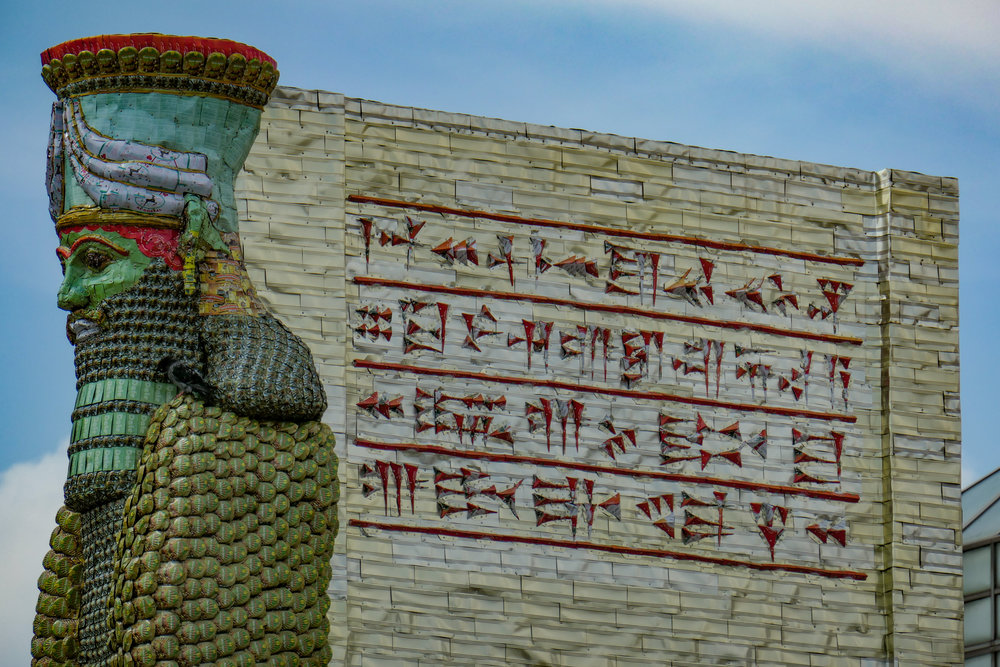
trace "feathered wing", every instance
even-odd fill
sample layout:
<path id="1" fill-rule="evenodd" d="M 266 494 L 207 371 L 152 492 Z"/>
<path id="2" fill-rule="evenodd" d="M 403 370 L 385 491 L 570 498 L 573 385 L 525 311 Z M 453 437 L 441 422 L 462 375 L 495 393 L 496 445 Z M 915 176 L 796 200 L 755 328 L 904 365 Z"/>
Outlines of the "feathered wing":
<path id="1" fill-rule="evenodd" d="M 252 664 L 274 660 L 276 664 L 326 665 L 330 660 L 327 586 L 331 578 L 330 559 L 338 527 L 337 508 L 339 493 L 333 433 L 322 423 L 261 422 L 210 406 L 188 395 L 161 407 L 151 421 L 140 460 L 136 488 L 125 504 L 125 516 L 117 547 L 109 614 L 117 653 L 111 665 L 126 665 L 126 653 L 137 666 L 167 660 L 187 664 L 213 663 Z"/>
<path id="2" fill-rule="evenodd" d="M 50 537 L 50 549 L 43 559 L 44 570 L 38 581 L 39 592 L 33 629 L 33 637 L 31 646 L 32 666 L 45 667 L 60 665 L 76 667 L 79 650 L 78 622 L 82 598 L 81 582 L 83 563 L 80 540 L 80 515 L 62 506 L 56 515 L 56 526 Z"/>
<path id="3" fill-rule="evenodd" d="M 263 419 L 313 420 L 321 418 L 327 406 L 326 394 L 308 346 L 275 317 L 265 313 L 259 316 L 220 315 L 205 318 L 201 334 L 207 361 L 205 379 L 215 390 L 212 398 L 226 409 Z"/>

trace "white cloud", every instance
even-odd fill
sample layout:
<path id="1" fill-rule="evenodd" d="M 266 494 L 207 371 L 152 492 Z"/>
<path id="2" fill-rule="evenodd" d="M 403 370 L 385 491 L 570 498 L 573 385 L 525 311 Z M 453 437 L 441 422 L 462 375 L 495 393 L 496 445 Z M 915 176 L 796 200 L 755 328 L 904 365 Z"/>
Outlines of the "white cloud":
<path id="1" fill-rule="evenodd" d="M 3 546 L 3 558 L 0 570 L 0 588 L 4 600 L 0 607 L 0 663 L 3 667 L 29 664 L 34 608 L 37 597 L 37 580 L 42 570 L 42 558 L 48 550 L 48 538 L 55 525 L 55 514 L 62 503 L 62 488 L 67 469 L 66 446 L 64 442 L 59 448 L 35 461 L 16 464 L 0 473 L 0 536 Z"/>
<path id="2" fill-rule="evenodd" d="M 770 0 L 764 3 L 749 3 L 744 0 L 702 0 L 695 2 L 680 0 L 623 0 L 627 3 L 702 23 L 725 23 L 750 31 L 770 33 L 794 40 L 859 45 L 869 49 L 891 51 L 889 47 L 900 46 L 906 50 L 964 54 L 982 62 L 995 62 L 1000 50 L 996 36 L 1000 23 L 1000 10 L 994 0 L 886 0 L 876 3 L 865 0 L 833 0 L 806 2 L 799 0 Z M 621 4 L 619 0 L 595 0 L 596 4 Z"/>
<path id="3" fill-rule="evenodd" d="M 765 3 L 737 0 L 585 0 L 582 4 L 619 10 L 626 4 L 698 25 L 731 29 L 750 35 L 764 36 L 779 43 L 820 48 L 873 63 L 918 81 L 928 88 L 961 92 L 986 100 L 1000 85 L 996 64 L 1000 59 L 1000 6 L 993 0 L 882 0 L 878 3 L 867 0 L 769 0 Z"/>

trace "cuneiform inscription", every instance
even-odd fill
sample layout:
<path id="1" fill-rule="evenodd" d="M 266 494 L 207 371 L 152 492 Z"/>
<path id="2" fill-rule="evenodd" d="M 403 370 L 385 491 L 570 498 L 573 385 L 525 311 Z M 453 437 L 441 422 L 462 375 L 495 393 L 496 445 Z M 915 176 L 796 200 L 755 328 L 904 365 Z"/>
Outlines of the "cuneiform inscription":
<path id="1" fill-rule="evenodd" d="M 394 302 L 368 301 L 357 307 L 352 325 L 356 346 L 390 351 L 393 340 L 400 340 L 403 357 L 449 359 L 448 345 L 457 344 L 472 359 L 492 360 L 503 349 L 520 352 L 524 372 L 584 381 L 616 382 L 627 389 L 665 383 L 696 389 L 699 395 L 716 398 L 739 393 L 745 401 L 744 389 L 749 389 L 750 401 L 763 404 L 784 396 L 794 404 L 810 403 L 810 387 L 819 385 L 820 393 L 812 393 L 812 402 L 840 409 L 850 409 L 853 380 L 852 356 L 840 354 L 821 354 L 801 346 L 796 355 L 761 346 L 742 345 L 715 338 L 670 339 L 663 330 L 627 327 L 614 328 L 591 325 L 561 325 L 549 320 L 501 321 L 486 304 L 471 312 L 446 301 L 404 298 Z"/>
<path id="2" fill-rule="evenodd" d="M 480 263 L 477 237 L 458 239 L 451 236 L 439 241 L 425 243 L 417 240 L 428 221 L 408 215 L 390 217 L 359 216 L 355 218 L 364 246 L 366 269 L 370 265 L 372 248 L 375 244 L 388 254 L 384 259 L 391 259 L 393 251 L 403 248 L 407 268 L 416 255 L 448 264 L 483 268 L 488 274 L 494 269 L 505 269 L 511 287 L 516 283 L 515 265 L 527 265 L 529 277 L 537 280 L 552 269 L 560 269 L 565 278 L 589 284 L 602 282 L 605 294 L 635 297 L 639 304 L 656 305 L 658 296 L 683 303 L 698 310 L 713 310 L 720 295 L 735 302 L 748 313 L 774 316 L 785 320 L 799 314 L 814 322 L 831 321 L 836 332 L 840 310 L 854 289 L 854 282 L 835 277 L 817 277 L 813 283 L 791 289 L 787 275 L 771 269 L 745 278 L 741 282 L 713 279 L 717 263 L 726 256 L 716 251 L 704 251 L 687 266 L 680 266 L 668 273 L 661 270 L 663 259 L 668 253 L 620 242 L 604 241 L 604 257 L 600 259 L 571 254 L 564 257 L 552 254 L 548 240 L 536 230 L 519 234 L 496 234 L 498 250 L 487 252 L 486 262 Z M 814 261 L 824 261 L 818 255 Z"/>
<path id="3" fill-rule="evenodd" d="M 658 452 L 660 470 L 690 473 L 709 471 L 715 474 L 744 469 L 760 470 L 774 448 L 785 455 L 781 461 L 770 460 L 771 475 L 779 466 L 788 471 L 780 482 L 812 488 L 840 487 L 848 433 L 825 425 L 799 420 L 791 425 L 769 424 L 769 420 L 732 418 L 696 410 L 669 408 L 641 412 L 642 420 L 615 415 L 614 403 L 591 396 L 568 398 L 543 395 L 511 402 L 505 392 L 449 392 L 444 386 L 418 382 L 410 396 L 377 390 L 356 403 L 378 434 L 377 423 L 384 421 L 409 422 L 416 438 L 429 438 L 432 442 L 533 455 L 544 453 L 558 458 L 578 458 L 581 452 L 594 451 L 607 461 L 623 463 L 639 460 L 648 452 Z M 369 429 L 360 421 L 359 433 Z"/>
<path id="4" fill-rule="evenodd" d="M 623 520 L 623 513 L 649 527 L 661 543 L 678 542 L 685 545 L 706 541 L 721 549 L 728 538 L 741 533 L 754 533 L 773 562 L 777 543 L 791 534 L 808 537 L 821 544 L 845 547 L 848 542 L 846 522 L 842 515 L 799 512 L 799 521 L 793 521 L 796 511 L 782 503 L 738 500 L 730 491 L 688 488 L 638 497 L 627 496 L 615 487 L 614 481 L 587 476 L 557 475 L 537 469 L 516 479 L 505 475 L 493 475 L 477 467 L 439 464 L 428 470 L 411 464 L 378 459 L 360 464 L 359 473 L 365 498 L 379 498 L 384 516 L 420 515 L 422 502 L 433 502 L 433 515 L 442 521 L 499 521 L 501 513 L 518 520 L 526 519 L 524 510 L 531 510 L 531 527 L 563 531 L 576 540 L 579 530 L 586 530 L 587 540 L 594 534 L 597 516 L 605 518 L 600 530 L 610 535 L 617 534 L 610 526 Z"/>
<path id="5" fill-rule="evenodd" d="M 374 376 L 357 397 L 356 445 L 403 456 L 364 462 L 360 468 L 365 492 L 387 517 L 407 514 L 409 522 L 436 521 L 443 534 L 465 535 L 461 523 L 513 528 L 529 544 L 529 534 L 562 534 L 562 540 L 589 540 L 593 533 L 626 543 L 635 524 L 649 529 L 636 535 L 650 545 L 676 544 L 693 551 L 759 548 L 771 564 L 789 539 L 809 539 L 826 548 L 848 545 L 846 514 L 836 504 L 855 502 L 856 471 L 846 464 L 857 439 L 855 410 L 868 400 L 859 323 L 862 314 L 854 272 L 859 259 L 593 226 L 354 197 L 371 215 L 357 217 L 366 263 L 354 262 L 360 302 L 351 314 L 356 368 Z M 480 467 L 483 461 L 506 462 L 500 470 Z M 406 462 L 405 453 L 423 452 L 417 462 Z"/>

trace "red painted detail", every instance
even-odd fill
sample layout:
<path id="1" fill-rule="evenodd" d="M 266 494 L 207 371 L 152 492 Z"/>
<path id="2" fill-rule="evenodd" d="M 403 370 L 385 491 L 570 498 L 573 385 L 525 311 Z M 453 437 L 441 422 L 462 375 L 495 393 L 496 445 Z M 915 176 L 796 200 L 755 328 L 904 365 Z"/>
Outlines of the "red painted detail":
<path id="1" fill-rule="evenodd" d="M 597 278 L 599 274 L 596 263 L 592 260 L 588 260 L 584 257 L 580 257 L 573 255 L 565 259 L 555 263 L 555 266 L 560 268 L 575 276 L 583 277 L 587 274 Z"/>
<path id="2" fill-rule="evenodd" d="M 623 437 L 621 435 L 617 435 L 604 441 L 602 444 L 604 450 L 612 460 L 616 460 L 616 446 L 623 454 L 626 450 Z"/>
<path id="3" fill-rule="evenodd" d="M 384 397 L 380 398 L 378 392 L 375 392 L 367 398 L 355 404 L 359 407 L 375 417 L 380 414 L 387 419 L 391 419 L 393 414 L 403 416 L 402 403 L 402 396 L 390 399 Z"/>
<path id="4" fill-rule="evenodd" d="M 640 381 L 642 378 L 642 373 L 622 373 L 622 381 L 624 385 L 628 388 L 630 388 Z"/>
<path id="5" fill-rule="evenodd" d="M 439 517 L 444 518 L 452 514 L 458 513 L 466 510 L 466 508 L 459 506 L 451 506 L 442 500 L 438 500 L 437 503 L 439 513 Z"/>
<path id="6" fill-rule="evenodd" d="M 402 465 L 397 463 L 389 463 L 394 480 L 396 489 L 396 503 L 397 515 L 401 517 L 401 502 L 403 482 L 403 472 Z"/>
<path id="7" fill-rule="evenodd" d="M 846 529 L 837 527 L 825 528 L 818 524 L 812 524 L 806 527 L 807 531 L 816 536 L 819 541 L 825 544 L 831 539 L 842 546 L 846 546 L 847 535 L 846 534 Z"/>
<path id="8" fill-rule="evenodd" d="M 636 295 L 638 292 L 626 289 L 620 286 L 613 282 L 606 282 L 605 293 L 614 294 Z"/>
<path id="9" fill-rule="evenodd" d="M 402 313 L 409 311 L 413 312 L 414 314 L 419 312 L 432 302 L 423 302 L 410 299 L 401 299 L 399 301 Z"/>
<path id="10" fill-rule="evenodd" d="M 415 512 L 414 502 L 415 490 L 418 484 L 417 475 L 418 470 L 417 466 L 410 464 L 404 464 L 407 480 L 407 485 L 410 496 L 411 514 Z"/>
<path id="11" fill-rule="evenodd" d="M 717 431 L 717 433 L 738 439 L 738 440 L 742 438 L 740 431 L 739 422 L 737 421 L 732 424 Z"/>
<path id="12" fill-rule="evenodd" d="M 669 537 L 674 538 L 675 536 L 674 528 L 673 524 L 664 519 L 661 519 L 654 522 L 653 525 L 666 533 Z"/>
<path id="13" fill-rule="evenodd" d="M 730 451 L 726 451 L 715 454 L 716 457 L 719 457 L 729 461 L 734 464 L 738 467 L 742 467 L 741 454 L 738 450 L 732 450 Z"/>
<path id="14" fill-rule="evenodd" d="M 579 438 L 582 421 L 583 411 L 585 407 L 583 403 L 575 400 L 571 400 L 570 403 L 574 424 L 574 435 L 576 451 L 579 451 Z M 634 431 L 632 437 L 634 445 Z"/>
<path id="15" fill-rule="evenodd" d="M 714 263 L 711 261 L 703 258 L 699 258 L 700 264 L 701 264 L 706 283 L 711 283 L 712 274 L 714 269 Z"/>
<path id="16" fill-rule="evenodd" d="M 364 276 L 356 276 L 351 280 L 360 285 L 378 285 L 395 288 L 460 296 L 495 298 L 500 300 L 523 301 L 563 306 L 589 311 L 614 313 L 657 320 L 675 321 L 704 326 L 713 326 L 726 329 L 749 330 L 779 336 L 815 340 L 833 343 L 860 345 L 864 342 L 859 338 L 802 331 L 736 321 L 716 320 L 706 318 L 659 312 L 620 305 L 589 303 L 537 295 L 437 285 L 422 284 Z"/>
<path id="17" fill-rule="evenodd" d="M 408 238 L 411 242 L 415 241 L 416 236 L 426 223 L 426 221 L 416 222 L 407 215 L 406 219 L 408 234 Z"/>
<path id="18" fill-rule="evenodd" d="M 213 52 L 220 52 L 227 56 L 238 53 L 250 60 L 255 59 L 276 66 L 275 60 L 260 50 L 248 45 L 228 39 L 165 35 L 156 33 L 104 35 L 71 40 L 52 47 L 40 53 L 43 66 L 53 59 L 61 59 L 67 54 L 76 54 L 87 49 L 95 54 L 102 49 L 117 51 L 129 45 L 140 50 L 145 47 L 150 46 L 161 52 L 172 50 L 178 51 L 183 55 L 194 50 L 206 55 Z"/>
<path id="19" fill-rule="evenodd" d="M 392 331 L 390 327 L 382 328 L 376 325 L 367 326 L 363 324 L 354 328 L 354 331 L 360 335 L 369 337 L 373 341 L 377 340 L 380 336 L 386 341 L 391 341 L 392 335 Z"/>
<path id="20" fill-rule="evenodd" d="M 786 408 L 782 407 L 729 402 L 712 399 L 655 392 L 638 391 L 565 382 L 561 381 L 498 375 L 450 369 L 439 369 L 403 364 L 356 359 L 352 362 L 355 367 L 368 369 L 401 372 L 410 372 L 420 375 L 457 378 L 507 384 L 543 387 L 604 395 L 639 399 L 671 402 L 744 411 L 850 423 L 856 422 L 857 417 L 852 415 Z"/>
<path id="21" fill-rule="evenodd" d="M 520 455 L 450 449 L 446 447 L 416 443 L 390 443 L 358 438 L 354 444 L 360 447 L 385 451 L 405 451 L 424 452 L 463 459 L 538 465 L 599 474 L 610 474 L 636 478 L 645 478 L 696 484 L 808 497 L 855 504 L 860 499 L 857 494 L 761 483 L 748 481 L 690 475 L 685 474 L 622 468 Z"/>
<path id="22" fill-rule="evenodd" d="M 370 251 L 371 235 L 373 224 L 373 220 L 369 218 L 360 218 L 359 222 L 362 228 L 362 232 L 364 241 L 366 266 L 368 266 L 370 257 Z"/>
<path id="23" fill-rule="evenodd" d="M 403 532 L 510 543 L 518 543 L 545 546 L 586 549 L 611 553 L 637 555 L 686 561 L 703 562 L 721 566 L 740 567 L 762 571 L 781 571 L 799 574 L 812 574 L 829 578 L 865 581 L 869 575 L 859 571 L 827 569 L 800 565 L 779 563 L 763 563 L 709 556 L 700 554 L 664 550 L 640 548 L 590 542 L 498 533 L 494 531 L 475 531 L 427 526 L 420 526 L 355 519 L 350 519 L 349 525 L 362 529 L 379 529 L 394 532 Z"/>
<path id="24" fill-rule="evenodd" d="M 827 531 L 823 530 L 818 524 L 813 524 L 806 527 L 807 531 L 813 534 L 823 543 L 827 543 Z"/>
<path id="25" fill-rule="evenodd" d="M 699 413 L 697 413 L 696 426 L 696 432 L 701 432 L 709 428 L 707 424 Z"/>
<path id="26" fill-rule="evenodd" d="M 716 241 L 670 234 L 632 231 L 624 229 L 536 218 L 529 218 L 513 215 L 409 202 L 359 195 L 349 195 L 347 201 L 380 205 L 385 207 L 418 210 L 472 218 L 488 219 L 503 222 L 524 224 L 542 227 L 569 229 L 624 238 L 631 238 L 655 241 L 671 242 L 729 251 L 747 251 L 762 254 L 781 256 L 835 265 L 864 266 L 864 260 L 846 257 L 821 255 L 813 253 L 787 250 L 763 246 L 756 246 L 743 243 Z"/>
<path id="27" fill-rule="evenodd" d="M 838 312 L 842 296 L 836 292 L 823 291 L 823 293 L 827 300 L 829 304 L 831 309 L 834 313 Z"/>
<path id="28" fill-rule="evenodd" d="M 846 546 L 846 530 L 842 529 L 830 529 L 828 532 L 829 537 L 833 539 L 837 542 L 842 546 Z"/>
<path id="29" fill-rule="evenodd" d="M 686 419 L 682 419 L 679 417 L 671 417 L 670 415 L 660 414 L 660 426 L 664 426 L 668 424 L 675 424 L 678 422 L 687 421 Z"/>
<path id="30" fill-rule="evenodd" d="M 372 305 L 368 306 L 361 306 L 355 309 L 355 312 L 365 318 L 371 319 L 377 325 L 379 319 L 384 319 L 387 323 L 391 323 L 392 319 L 392 311 L 390 307 L 380 308 L 377 306 Z"/>
<path id="31" fill-rule="evenodd" d="M 774 560 L 774 551 L 776 543 L 778 539 L 784 531 L 784 528 L 776 528 L 765 525 L 758 525 L 758 528 L 768 545 L 772 560 Z"/>
<path id="32" fill-rule="evenodd" d="M 180 235 L 180 230 L 124 225 L 81 225 L 66 228 L 59 231 L 60 236 L 85 231 L 94 231 L 99 229 L 116 233 L 121 236 L 135 241 L 141 253 L 150 258 L 163 258 L 169 268 L 175 271 L 183 269 L 183 261 L 177 253 L 178 243 Z"/>
<path id="33" fill-rule="evenodd" d="M 700 450 L 701 469 L 704 470 L 711 459 L 713 455 L 711 452 L 704 450 Z"/>
<path id="34" fill-rule="evenodd" d="M 527 343 L 527 367 L 530 372 L 532 357 L 532 352 L 535 323 L 528 320 L 522 320 L 525 333 L 525 339 Z"/>
<path id="35" fill-rule="evenodd" d="M 376 467 L 382 486 L 384 505 L 384 512 L 387 517 L 389 513 L 388 498 L 389 474 L 389 463 L 382 461 L 376 461 Z"/>
<path id="36" fill-rule="evenodd" d="M 378 403 L 378 392 L 375 392 L 367 398 L 362 400 L 356 403 L 356 406 L 366 410 L 373 410 Z"/>
<path id="37" fill-rule="evenodd" d="M 538 422 L 531 416 L 539 414 L 543 415 L 546 438 L 547 451 L 549 451 L 551 446 L 551 437 L 552 419 L 553 413 L 550 399 L 539 398 L 539 406 L 529 402 L 525 404 L 525 413 L 528 419 L 529 425 L 529 432 L 534 432 L 539 426 Z"/>
<path id="38" fill-rule="evenodd" d="M 480 265 L 476 248 L 476 240 L 472 237 L 463 241 L 455 242 L 450 236 L 448 239 L 432 249 L 432 252 L 440 256 L 450 264 L 457 262 L 464 264 Z M 421 227 L 425 223 L 421 223 Z M 415 232 L 411 236 L 415 236 Z"/>
<path id="39" fill-rule="evenodd" d="M 432 253 L 438 254 L 446 258 L 449 250 L 450 251 L 453 245 L 453 238 L 449 237 L 448 239 L 432 249 Z"/>
<path id="40" fill-rule="evenodd" d="M 437 305 L 441 324 L 440 329 L 441 347 L 440 352 L 444 352 L 446 322 L 449 305 L 445 303 L 439 302 Z"/>
<path id="41" fill-rule="evenodd" d="M 808 474 L 796 467 L 793 477 L 793 483 L 803 483 L 826 484 L 837 484 L 840 480 L 831 480 L 819 478 Z"/>

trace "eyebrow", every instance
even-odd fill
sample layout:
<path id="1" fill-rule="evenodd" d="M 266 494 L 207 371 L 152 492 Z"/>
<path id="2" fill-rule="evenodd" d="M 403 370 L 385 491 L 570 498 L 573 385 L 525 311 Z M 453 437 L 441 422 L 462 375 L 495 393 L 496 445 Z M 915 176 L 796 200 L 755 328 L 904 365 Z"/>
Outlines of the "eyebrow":
<path id="1" fill-rule="evenodd" d="M 68 248 L 63 245 L 57 247 L 56 252 L 64 259 L 68 258 L 82 243 L 89 242 L 94 242 L 102 244 L 108 247 L 121 255 L 126 256 L 129 254 L 127 250 L 103 237 L 98 235 L 89 234 L 80 237 Z"/>

